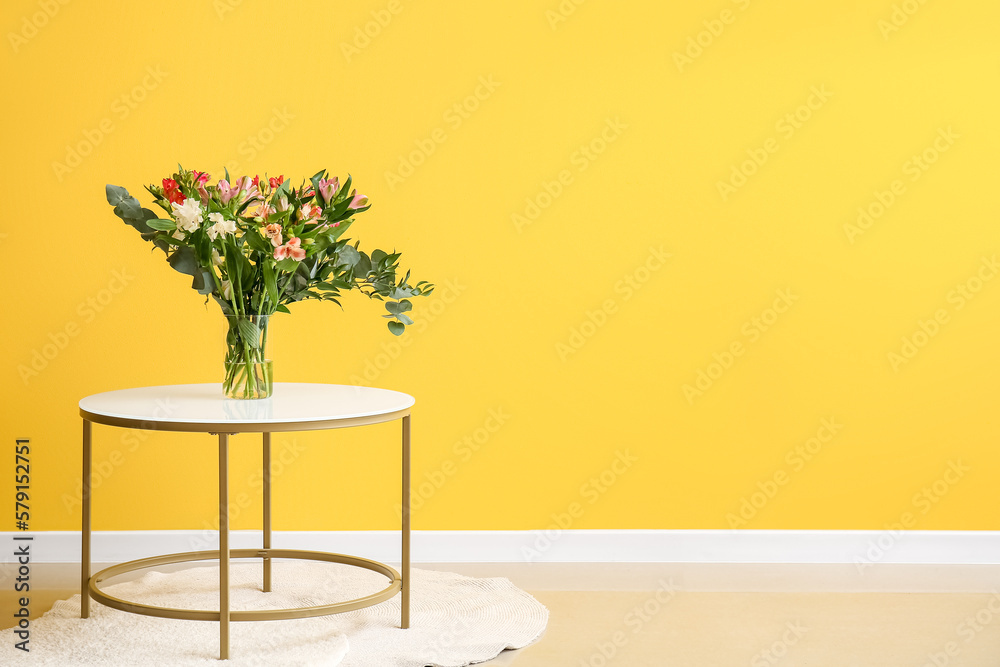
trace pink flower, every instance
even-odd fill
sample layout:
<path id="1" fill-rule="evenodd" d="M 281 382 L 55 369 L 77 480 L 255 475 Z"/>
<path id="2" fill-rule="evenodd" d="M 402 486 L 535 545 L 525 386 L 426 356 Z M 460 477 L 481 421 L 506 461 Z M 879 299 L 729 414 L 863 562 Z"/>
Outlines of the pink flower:
<path id="1" fill-rule="evenodd" d="M 355 210 L 367 206 L 369 201 L 367 197 L 363 195 L 358 194 L 356 189 L 351 192 L 352 200 L 350 204 L 349 203 L 348 209 Z"/>
<path id="2" fill-rule="evenodd" d="M 255 198 L 257 194 L 256 188 L 251 179 L 247 175 L 237 179 L 231 184 L 224 179 L 219 181 L 218 188 L 222 204 L 227 205 L 230 201 L 234 199 L 238 202 L 242 201 L 245 195 Z"/>
<path id="3" fill-rule="evenodd" d="M 274 259 L 281 260 L 287 257 L 297 261 L 301 261 L 305 258 L 306 254 L 305 250 L 300 247 L 301 241 L 298 237 L 293 237 L 285 244 L 277 247 L 274 252 Z"/>
<path id="4" fill-rule="evenodd" d="M 339 179 L 336 177 L 331 180 L 325 179 L 320 179 L 318 184 L 320 193 L 324 201 L 329 204 L 333 197 L 340 189 Z"/>
<path id="5" fill-rule="evenodd" d="M 282 236 L 282 225 L 275 223 L 265 225 L 265 234 L 272 244 L 276 248 L 281 246 Z"/>
<path id="6" fill-rule="evenodd" d="M 227 205 L 240 191 L 236 188 L 231 186 L 227 180 L 221 179 L 218 184 L 217 188 L 220 194 L 221 202 L 223 205 Z"/>

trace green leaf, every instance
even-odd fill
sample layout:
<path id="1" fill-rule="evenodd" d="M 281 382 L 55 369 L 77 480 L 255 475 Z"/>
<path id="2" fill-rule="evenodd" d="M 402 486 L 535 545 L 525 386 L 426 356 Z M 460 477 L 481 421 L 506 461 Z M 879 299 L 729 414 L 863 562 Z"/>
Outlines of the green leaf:
<path id="1" fill-rule="evenodd" d="M 264 260 L 262 263 L 262 267 L 265 289 L 272 304 L 278 304 L 278 294 L 275 271 L 271 264 L 270 260 Z"/>
<path id="2" fill-rule="evenodd" d="M 171 231 L 176 229 L 176 224 L 173 220 L 157 219 L 151 219 L 144 222 L 154 230 L 167 231 Z"/>
<path id="3" fill-rule="evenodd" d="M 286 306 L 282 304 L 278 304 L 275 310 L 282 313 L 290 314 L 290 310 Z"/>
<path id="4" fill-rule="evenodd" d="M 346 245 L 338 251 L 336 264 L 339 266 L 348 266 L 352 267 L 356 265 L 360 258 L 360 253 L 353 247 Z"/>
<path id="5" fill-rule="evenodd" d="M 106 187 L 106 197 L 109 204 L 116 207 L 123 201 L 132 197 L 124 187 L 107 184 Z"/>
<path id="6" fill-rule="evenodd" d="M 248 319 L 240 318 L 238 324 L 240 335 L 243 339 L 244 343 L 255 349 L 259 347 L 259 340 L 260 332 L 257 326 Z"/>
<path id="7" fill-rule="evenodd" d="M 405 326 L 403 323 L 396 321 L 390 321 L 387 326 L 392 334 L 398 336 L 402 334 L 405 330 Z"/>
<path id="8" fill-rule="evenodd" d="M 261 236 L 255 227 L 246 231 L 242 238 L 252 249 L 267 256 L 271 256 L 274 248 L 270 241 Z"/>
<path id="9" fill-rule="evenodd" d="M 199 270 L 199 266 L 195 258 L 194 251 L 189 247 L 181 247 L 167 259 L 172 268 L 182 273 L 193 276 Z"/>
<path id="10" fill-rule="evenodd" d="M 298 269 L 300 262 L 289 257 L 287 257 L 276 263 L 276 269 L 283 272 L 290 273 L 294 272 Z"/>
<path id="11" fill-rule="evenodd" d="M 366 278 L 372 269 L 372 263 L 367 253 L 361 252 L 359 261 L 354 266 L 355 274 L 361 278 Z"/>
<path id="12" fill-rule="evenodd" d="M 207 270 L 202 269 L 194 274 L 192 284 L 192 288 L 196 290 L 201 294 L 208 294 L 212 293 L 215 287 L 213 278 Z"/>

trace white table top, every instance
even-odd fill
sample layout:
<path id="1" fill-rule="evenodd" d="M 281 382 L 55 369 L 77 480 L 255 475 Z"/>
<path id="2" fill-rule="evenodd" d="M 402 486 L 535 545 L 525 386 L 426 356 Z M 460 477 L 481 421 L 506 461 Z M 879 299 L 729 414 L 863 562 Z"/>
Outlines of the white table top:
<path id="1" fill-rule="evenodd" d="M 93 422 L 134 428 L 161 430 L 206 432 L 210 431 L 251 432 L 333 428 L 390 421 L 408 415 L 415 398 L 401 392 L 360 386 L 294 383 L 275 383 L 271 398 L 250 400 L 229 399 L 224 396 L 221 384 L 202 384 L 159 386 L 126 389 L 90 395 L 79 402 L 80 415 Z"/>

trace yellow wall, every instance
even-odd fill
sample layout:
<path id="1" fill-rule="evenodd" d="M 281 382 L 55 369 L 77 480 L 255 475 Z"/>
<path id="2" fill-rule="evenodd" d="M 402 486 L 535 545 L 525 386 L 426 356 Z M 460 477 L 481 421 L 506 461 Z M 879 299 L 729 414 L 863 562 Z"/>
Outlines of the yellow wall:
<path id="1" fill-rule="evenodd" d="M 396 246 L 417 277 L 439 283 L 437 294 L 416 306 L 418 325 L 399 340 L 386 333 L 379 306 L 354 295 L 344 310 L 308 303 L 273 324 L 278 380 L 373 384 L 414 394 L 416 529 L 533 529 L 559 521 L 575 528 L 695 528 L 876 529 L 901 521 L 920 529 L 997 529 L 1000 494 L 996 418 L 1000 300 L 996 179 L 1000 5 L 992 0 L 816 3 L 791 0 L 723 0 L 667 3 L 588 0 L 290 2 L 186 0 L 165 3 L 8 0 L 2 10 L 3 142 L 0 258 L 5 269 L 0 488 L 11 490 L 14 437 L 33 439 L 32 528 L 67 531 L 79 527 L 79 398 L 116 387 L 220 381 L 222 318 L 110 211 L 104 183 L 124 185 L 149 205 L 141 189 L 176 167 L 307 176 L 322 168 L 353 177 L 374 204 L 351 231 L 369 246 Z M 396 525 L 397 424 L 364 430 L 279 437 L 275 521 L 279 529 L 389 529 Z M 215 490 L 213 439 L 205 436 L 135 434 L 97 426 L 95 528 L 211 528 Z M 233 477 L 238 529 L 258 526 L 257 438 L 236 437 Z M 859 206 L 877 215 L 857 223 Z"/>

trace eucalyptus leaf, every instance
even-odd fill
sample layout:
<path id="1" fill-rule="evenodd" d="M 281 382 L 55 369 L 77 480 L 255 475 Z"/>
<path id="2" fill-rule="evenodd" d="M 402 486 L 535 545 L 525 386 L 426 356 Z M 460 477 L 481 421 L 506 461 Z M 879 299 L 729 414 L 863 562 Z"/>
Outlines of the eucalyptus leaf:
<path id="1" fill-rule="evenodd" d="M 192 284 L 192 288 L 196 289 L 201 294 L 208 294 L 212 293 L 215 287 L 213 278 L 209 272 L 203 269 L 194 274 Z"/>
<path id="2" fill-rule="evenodd" d="M 193 251 L 190 247 L 180 247 L 167 259 L 172 268 L 182 273 L 189 275 L 194 276 L 199 267 Z"/>
<path id="3" fill-rule="evenodd" d="M 355 266 L 358 262 L 360 258 L 360 254 L 354 247 L 344 245 L 337 254 L 337 265 L 342 266 Z"/>
<path id="4" fill-rule="evenodd" d="M 387 326 L 390 332 L 394 335 L 398 336 L 402 334 L 405 330 L 405 325 L 400 322 L 396 321 L 390 321 Z"/>

